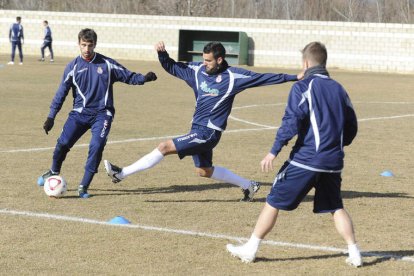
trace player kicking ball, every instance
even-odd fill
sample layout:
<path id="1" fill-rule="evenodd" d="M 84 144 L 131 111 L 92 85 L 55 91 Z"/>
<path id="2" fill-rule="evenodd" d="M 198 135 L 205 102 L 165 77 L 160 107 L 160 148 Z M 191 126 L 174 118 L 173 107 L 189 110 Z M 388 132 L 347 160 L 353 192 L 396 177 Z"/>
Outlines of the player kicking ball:
<path id="1" fill-rule="evenodd" d="M 56 145 L 53 155 L 51 168 L 38 178 L 38 185 L 43 186 L 46 179 L 53 175 L 58 175 L 69 151 L 80 138 L 90 129 L 92 135 L 83 177 L 78 187 L 78 197 L 83 198 L 89 198 L 88 189 L 94 176 L 97 172 L 111 127 L 115 112 L 113 97 L 113 84 L 118 81 L 130 85 L 140 85 L 157 79 L 155 73 L 149 72 L 145 75 L 130 71 L 116 61 L 94 51 L 97 44 L 97 33 L 91 29 L 82 29 L 78 35 L 78 40 L 80 55 L 69 63 L 65 69 L 62 81 L 51 103 L 49 114 L 43 126 L 46 134 L 53 129 L 55 119 L 71 89 L 73 98 L 73 109 L 69 114 Z"/>
<path id="2" fill-rule="evenodd" d="M 327 51 L 324 45 L 318 42 L 312 42 L 302 50 L 305 75 L 303 80 L 294 84 L 290 93 L 281 126 L 277 132 L 275 141 L 270 151 L 261 162 L 262 171 L 267 172 L 273 168 L 272 162 L 281 150 L 293 137 L 297 135 L 296 143 L 293 148 L 288 161 L 283 165 L 276 177 L 264 207 L 259 217 L 250 239 L 243 245 L 236 245 L 228 244 L 227 249 L 231 254 L 245 262 L 254 262 L 261 240 L 271 231 L 276 222 L 279 210 L 290 211 L 296 209 L 305 196 L 311 189 L 315 187 L 314 208 L 314 213 L 331 213 L 337 230 L 347 243 L 349 256 L 345 261 L 349 264 L 356 267 L 362 266 L 362 258 L 356 242 L 353 225 L 351 218 L 344 208 L 341 196 L 341 173 L 344 155 L 343 147 L 351 144 L 357 132 L 357 119 L 350 100 L 344 88 L 338 83 L 330 78 L 326 69 Z"/>
<path id="3" fill-rule="evenodd" d="M 233 184 L 242 188 L 244 195 L 242 201 L 251 201 L 260 187 L 259 183 L 242 177 L 223 167 L 213 165 L 213 150 L 219 142 L 223 131 L 226 129 L 227 121 L 235 96 L 247 88 L 284 83 L 288 81 L 296 81 L 302 75 L 275 74 L 271 73 L 261 74 L 239 68 L 229 66 L 225 59 L 226 50 L 220 42 L 211 42 L 205 45 L 203 51 L 203 62 L 192 62 L 188 64 L 174 61 L 169 56 L 162 41 L 155 45 L 161 65 L 167 72 L 176 77 L 183 80 L 192 88 L 196 101 L 195 111 L 193 116 L 191 129 L 188 134 L 162 142 L 151 152 L 132 164 L 123 168 L 114 165 L 104 159 L 105 168 L 114 183 L 118 182 L 130 175 L 150 168 L 162 161 L 165 156 L 175 154 L 181 159 L 187 156 L 192 156 L 197 173 L 200 177 L 205 177 Z"/>

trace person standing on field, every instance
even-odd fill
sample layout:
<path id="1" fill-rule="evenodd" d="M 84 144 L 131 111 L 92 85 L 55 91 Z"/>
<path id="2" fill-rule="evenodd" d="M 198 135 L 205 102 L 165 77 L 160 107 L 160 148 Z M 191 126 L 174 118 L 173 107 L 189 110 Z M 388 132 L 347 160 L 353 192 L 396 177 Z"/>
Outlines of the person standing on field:
<path id="1" fill-rule="evenodd" d="M 337 82 L 329 77 L 329 73 L 326 69 L 327 51 L 324 45 L 319 42 L 311 42 L 302 50 L 304 74 L 304 79 L 294 84 L 289 95 L 287 105 L 281 126 L 277 132 L 275 141 L 270 151 L 261 162 L 262 171 L 267 172 L 273 168 L 273 161 L 280 151 L 297 134 L 297 139 L 289 158 L 278 172 L 250 239 L 243 245 L 228 244 L 227 249 L 232 255 L 239 258 L 244 262 L 254 262 L 261 241 L 272 229 L 276 222 L 279 210 L 290 211 L 296 209 L 306 195 L 311 189 L 315 187 L 314 206 L 313 213 L 331 213 L 337 230 L 347 243 L 349 256 L 345 261 L 349 264 L 356 267 L 362 266 L 362 257 L 356 242 L 352 220 L 350 216 L 344 208 L 341 196 L 341 170 L 343 169 L 344 147 L 350 145 L 357 133 L 357 118 L 350 100 L 344 88 Z"/>
<path id="2" fill-rule="evenodd" d="M 58 175 L 67 154 L 77 141 L 90 129 L 92 133 L 84 175 L 78 188 L 78 194 L 80 198 L 89 198 L 88 188 L 98 168 L 115 113 L 113 94 L 113 84 L 118 81 L 131 85 L 142 85 L 147 82 L 154 81 L 158 78 L 152 71 L 144 75 L 130 71 L 114 60 L 94 51 L 97 43 L 97 35 L 93 29 L 82 29 L 78 35 L 78 40 L 80 55 L 69 63 L 65 69 L 62 81 L 52 101 L 49 114 L 43 125 L 46 135 L 53 127 L 55 117 L 60 110 L 70 89 L 74 98 L 73 103 L 73 109 L 69 114 L 54 150 L 51 168 L 38 178 L 38 185 L 43 187 L 45 179 L 53 175 Z"/>
<path id="3" fill-rule="evenodd" d="M 44 62 L 45 59 L 43 58 L 45 57 L 44 52 L 46 48 L 48 48 L 50 53 L 50 62 L 54 62 L 54 56 L 52 46 L 52 32 L 47 20 L 45 20 L 43 21 L 44 29 L 44 41 L 41 47 L 41 57 L 39 60 L 39 61 Z"/>
<path id="4" fill-rule="evenodd" d="M 20 17 L 16 17 L 16 23 L 13 23 L 10 28 L 9 33 L 9 40 L 11 44 L 12 48 L 11 55 L 11 59 L 9 63 L 8 61 L 8 65 L 14 65 L 15 52 L 16 48 L 17 47 L 19 51 L 19 55 L 20 61 L 19 65 L 23 65 L 23 57 L 22 46 L 24 43 L 24 36 L 23 27 L 21 24 L 21 17 L 19 16 Z"/>
<path id="5" fill-rule="evenodd" d="M 161 162 L 166 155 L 177 154 L 180 159 L 191 155 L 198 175 L 236 185 L 242 188 L 244 195 L 243 201 L 251 201 L 260 187 L 259 183 L 244 178 L 223 167 L 213 166 L 213 150 L 219 142 L 223 131 L 226 129 L 228 117 L 230 114 L 235 96 L 247 88 L 284 83 L 290 81 L 295 81 L 302 76 L 293 75 L 268 73 L 260 74 L 240 68 L 229 66 L 225 59 L 226 52 L 224 46 L 219 42 L 211 42 L 205 45 L 203 51 L 203 62 L 192 62 L 187 64 L 175 61 L 169 57 L 163 42 L 159 42 L 155 47 L 161 65 L 167 72 L 176 77 L 183 80 L 192 88 L 196 101 L 195 111 L 193 116 L 191 129 L 188 134 L 162 142 L 151 152 L 129 166 L 122 168 L 112 164 L 108 161 L 104 160 L 105 169 L 115 184 L 130 175 L 150 168 Z"/>

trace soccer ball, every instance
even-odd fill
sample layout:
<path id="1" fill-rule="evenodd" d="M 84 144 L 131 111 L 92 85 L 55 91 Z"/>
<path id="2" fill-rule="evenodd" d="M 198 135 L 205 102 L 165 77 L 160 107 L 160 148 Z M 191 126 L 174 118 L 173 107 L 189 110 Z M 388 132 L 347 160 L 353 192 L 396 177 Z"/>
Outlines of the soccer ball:
<path id="1" fill-rule="evenodd" d="M 46 194 L 50 197 L 60 197 L 64 195 L 67 190 L 67 184 L 63 177 L 58 175 L 53 175 L 46 179 L 44 185 L 44 190 Z"/>

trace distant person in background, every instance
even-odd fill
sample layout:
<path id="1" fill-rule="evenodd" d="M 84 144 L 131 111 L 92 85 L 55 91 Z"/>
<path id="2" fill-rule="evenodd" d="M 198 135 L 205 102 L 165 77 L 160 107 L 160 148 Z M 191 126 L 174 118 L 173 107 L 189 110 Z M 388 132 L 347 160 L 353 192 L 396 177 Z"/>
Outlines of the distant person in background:
<path id="1" fill-rule="evenodd" d="M 12 47 L 11 58 L 10 62 L 7 63 L 10 65 L 14 65 L 15 52 L 16 48 L 17 47 L 19 51 L 20 63 L 18 64 L 23 65 L 23 58 L 22 45 L 24 42 L 24 38 L 23 27 L 21 24 L 21 17 L 16 17 L 16 23 L 12 24 L 9 31 L 9 39 L 11 43 Z"/>
<path id="2" fill-rule="evenodd" d="M 54 56 L 52 46 L 52 33 L 47 20 L 44 20 L 43 22 L 44 28 L 45 26 L 44 33 L 44 41 L 41 47 L 41 59 L 39 59 L 39 61 L 44 62 L 44 51 L 47 47 L 49 49 L 50 55 L 50 62 L 54 62 Z"/>
<path id="3" fill-rule="evenodd" d="M 52 101 L 49 114 L 43 126 L 46 135 L 53 128 L 56 115 L 60 110 L 70 90 L 73 97 L 73 109 L 69 114 L 58 139 L 53 155 L 51 168 L 38 178 L 38 185 L 43 186 L 46 178 L 60 173 L 62 165 L 69 151 L 74 145 L 87 131 L 91 130 L 91 137 L 88 155 L 84 170 L 84 175 L 78 188 L 78 197 L 83 198 L 89 198 L 88 188 L 98 168 L 115 113 L 113 90 L 114 83 L 121 82 L 131 85 L 140 85 L 157 79 L 155 73 L 149 72 L 145 75 L 130 71 L 116 61 L 94 51 L 97 43 L 97 33 L 91 29 L 82 29 L 78 35 L 80 54 L 66 66 L 61 83 Z"/>

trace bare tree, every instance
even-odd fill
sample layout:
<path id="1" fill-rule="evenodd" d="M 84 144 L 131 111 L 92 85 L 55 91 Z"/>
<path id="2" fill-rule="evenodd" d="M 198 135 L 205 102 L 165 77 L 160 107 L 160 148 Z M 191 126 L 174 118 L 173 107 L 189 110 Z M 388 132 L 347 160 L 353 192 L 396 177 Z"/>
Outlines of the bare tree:
<path id="1" fill-rule="evenodd" d="M 402 0 L 400 1 L 399 2 L 399 8 L 401 16 L 401 21 L 404 23 L 410 23 L 410 1 L 408 0 Z"/>
<path id="2" fill-rule="evenodd" d="M 296 20 L 348 21 L 371 22 L 413 23 L 414 0 L 224 0 L 107 0 L 73 0 L 69 1 L 53 0 L 0 0 L 0 9 L 29 10 L 41 10 L 71 12 L 87 12 L 133 14 L 189 16 L 224 17 L 241 18 L 262 18 Z"/>
<path id="3" fill-rule="evenodd" d="M 383 18 L 384 1 L 382 0 L 376 0 L 376 4 L 377 14 L 378 22 L 382 22 Z"/>

